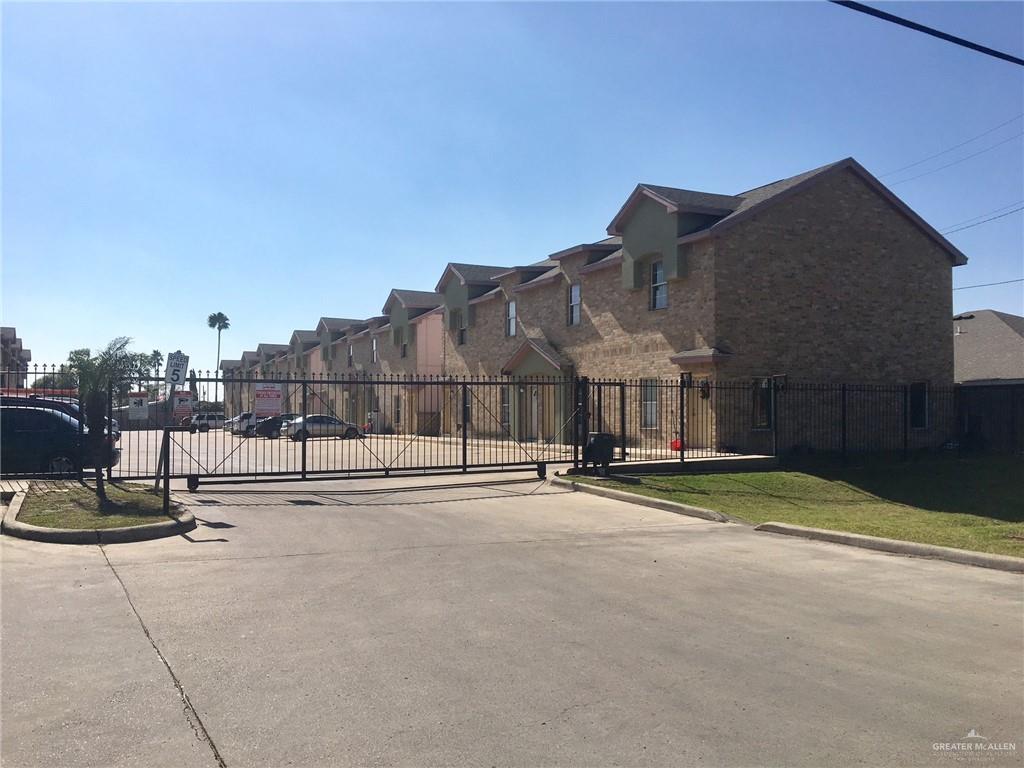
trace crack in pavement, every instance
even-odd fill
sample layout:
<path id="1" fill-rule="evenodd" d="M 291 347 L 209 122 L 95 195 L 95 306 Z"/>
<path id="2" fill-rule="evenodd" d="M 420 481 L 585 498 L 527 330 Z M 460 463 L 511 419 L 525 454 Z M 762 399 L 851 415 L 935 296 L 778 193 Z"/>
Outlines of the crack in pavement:
<path id="1" fill-rule="evenodd" d="M 160 650 L 136 607 L 124 582 L 107 555 L 104 546 L 100 543 L 99 548 L 108 566 L 120 585 L 128 603 L 147 639 L 170 676 L 182 703 L 184 716 L 195 734 L 197 739 L 204 742 L 208 745 L 219 768 L 226 768 L 226 763 L 217 748 L 203 722 L 190 700 L 186 691 L 164 655 Z"/>

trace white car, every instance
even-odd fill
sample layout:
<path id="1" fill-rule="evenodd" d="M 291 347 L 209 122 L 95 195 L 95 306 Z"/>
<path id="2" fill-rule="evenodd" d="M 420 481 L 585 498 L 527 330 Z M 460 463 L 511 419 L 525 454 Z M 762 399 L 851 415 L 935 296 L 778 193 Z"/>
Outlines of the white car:
<path id="1" fill-rule="evenodd" d="M 340 437 L 348 439 L 365 437 L 363 431 L 358 425 L 344 421 L 333 416 L 322 414 L 317 414 L 297 418 L 282 426 L 282 432 L 296 441 L 317 437 Z"/>
<path id="2" fill-rule="evenodd" d="M 255 433 L 257 419 L 252 412 L 244 412 L 230 420 L 230 424 L 229 431 L 234 435 L 253 436 Z"/>
<path id="3" fill-rule="evenodd" d="M 193 415 L 189 427 L 189 431 L 193 434 L 197 432 L 207 432 L 211 429 L 218 429 L 224 427 L 224 415 L 217 413 L 202 413 Z"/>

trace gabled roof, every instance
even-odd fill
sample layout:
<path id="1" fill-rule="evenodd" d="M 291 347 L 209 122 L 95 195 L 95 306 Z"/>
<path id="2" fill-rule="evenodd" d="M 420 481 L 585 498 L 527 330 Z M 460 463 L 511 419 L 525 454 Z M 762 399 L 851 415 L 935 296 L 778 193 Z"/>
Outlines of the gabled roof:
<path id="1" fill-rule="evenodd" d="M 559 371 L 566 370 L 572 366 L 543 338 L 539 337 L 528 337 L 517 349 L 501 368 L 502 375 L 511 375 L 520 364 L 532 353 L 537 354 Z"/>
<path id="2" fill-rule="evenodd" d="M 531 275 L 535 276 L 543 273 L 558 265 L 557 261 L 549 258 L 527 265 L 510 267 L 494 276 L 499 279 L 508 276 L 517 274 L 524 275 Z M 526 279 L 532 279 L 531 276 Z"/>
<path id="3" fill-rule="evenodd" d="M 552 254 L 548 258 L 551 260 L 558 261 L 569 256 L 584 253 L 600 254 L 605 255 L 613 253 L 621 248 L 621 236 L 614 236 L 595 243 L 588 243 L 580 244 L 562 250 Z"/>
<path id="4" fill-rule="evenodd" d="M 362 321 L 356 319 L 325 317 L 321 317 L 317 326 L 317 333 L 328 332 L 339 332 L 352 325 L 357 324 Z"/>
<path id="5" fill-rule="evenodd" d="M 444 298 L 441 293 L 400 289 L 392 289 L 385 303 L 382 311 L 386 314 L 390 311 L 390 307 L 397 301 L 406 309 L 432 309 L 443 304 Z"/>
<path id="6" fill-rule="evenodd" d="M 953 318 L 955 382 L 975 382 L 1024 381 L 1024 317 L 986 309 L 959 314 Z"/>
<path id="7" fill-rule="evenodd" d="M 731 210 L 720 209 L 721 217 L 707 227 L 679 238 L 680 243 L 691 242 L 707 237 L 721 234 L 737 224 L 838 172 L 849 170 L 855 174 L 938 245 L 948 253 L 954 265 L 967 264 L 967 257 L 917 214 L 854 159 L 848 158 L 787 178 L 751 189 L 734 196 L 711 195 L 714 199 L 735 201 Z M 698 200 L 688 196 L 705 194 L 676 189 L 674 199 L 670 199 L 667 191 L 673 188 L 638 185 L 608 228 L 609 234 L 621 234 L 620 226 L 624 216 L 634 206 L 639 195 L 646 195 L 663 203 L 669 211 L 680 210 L 713 213 L 710 209 L 702 211 L 684 205 L 684 200 Z"/>
<path id="8" fill-rule="evenodd" d="M 317 330 L 295 330 L 292 335 L 290 341 L 290 345 L 298 341 L 301 343 L 319 342 L 319 336 Z"/>
<path id="9" fill-rule="evenodd" d="M 457 277 L 462 285 L 487 285 L 495 283 L 494 275 L 507 270 L 507 267 L 462 263 L 448 263 L 439 280 L 435 289 L 437 292 L 441 292 L 452 277 Z"/>
<path id="10" fill-rule="evenodd" d="M 257 346 L 257 352 L 260 356 L 267 355 L 273 356 L 283 351 L 286 352 L 291 348 L 286 344 L 272 344 L 262 343 Z"/>
<path id="11" fill-rule="evenodd" d="M 222 359 L 220 362 L 219 370 L 228 370 L 240 367 L 242 365 L 242 361 L 240 359 L 234 360 L 230 360 Z"/>
<path id="12" fill-rule="evenodd" d="M 647 184 L 638 184 L 617 213 L 607 228 L 609 235 L 622 235 L 621 225 L 641 199 L 647 198 L 655 200 L 664 206 L 669 213 L 684 212 L 724 216 L 737 209 L 742 202 L 739 197 Z"/>
<path id="13" fill-rule="evenodd" d="M 248 365 L 255 362 L 259 361 L 259 353 L 256 351 L 244 351 L 241 358 L 242 365 Z"/>

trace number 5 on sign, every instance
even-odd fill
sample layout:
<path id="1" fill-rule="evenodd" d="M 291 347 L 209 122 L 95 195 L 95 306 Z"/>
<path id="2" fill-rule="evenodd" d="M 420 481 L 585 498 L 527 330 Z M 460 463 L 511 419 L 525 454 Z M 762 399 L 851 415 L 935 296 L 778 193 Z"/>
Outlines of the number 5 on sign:
<path id="1" fill-rule="evenodd" d="M 167 366 L 165 376 L 165 383 L 174 386 L 179 386 L 184 385 L 186 378 L 186 373 L 189 357 L 179 350 L 168 354 L 167 361 Z"/>

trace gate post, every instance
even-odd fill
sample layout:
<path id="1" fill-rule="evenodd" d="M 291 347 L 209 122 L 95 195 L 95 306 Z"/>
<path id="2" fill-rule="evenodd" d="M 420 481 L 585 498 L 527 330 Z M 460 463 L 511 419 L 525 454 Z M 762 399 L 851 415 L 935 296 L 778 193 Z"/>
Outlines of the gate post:
<path id="1" fill-rule="evenodd" d="M 307 386 L 305 380 L 302 383 L 302 399 L 303 434 L 301 442 L 301 476 L 304 481 L 307 476 L 307 448 L 308 426 L 307 421 L 308 417 L 307 398 Z"/>
<path id="2" fill-rule="evenodd" d="M 679 393 L 678 400 L 679 414 L 678 421 L 680 450 L 679 451 L 679 459 L 680 463 L 685 463 L 685 443 L 686 425 L 685 420 L 686 398 L 686 374 L 681 372 L 679 376 Z"/>
<path id="3" fill-rule="evenodd" d="M 909 390 L 908 385 L 904 384 L 902 388 L 903 418 L 902 441 L 902 454 L 903 460 L 907 460 L 908 452 L 909 415 L 908 407 L 909 405 Z"/>
<path id="4" fill-rule="evenodd" d="M 587 461 L 586 449 L 587 441 L 590 429 L 589 414 L 590 383 L 589 378 L 584 376 L 579 378 L 579 385 L 580 403 L 579 407 L 580 419 L 580 431 L 579 440 L 581 448 L 581 456 L 584 469 L 586 469 Z"/>
<path id="5" fill-rule="evenodd" d="M 461 410 L 462 432 L 461 449 L 462 447 L 462 472 L 468 472 L 468 419 L 469 411 L 468 386 L 464 381 L 461 386 Z"/>
<path id="6" fill-rule="evenodd" d="M 166 425 L 163 430 L 162 447 L 162 455 L 164 456 L 163 473 L 163 495 L 162 500 L 164 515 L 169 514 L 169 510 L 170 496 L 169 492 L 170 468 L 169 437 L 170 433 Z"/>
<path id="7" fill-rule="evenodd" d="M 844 463 L 847 459 L 847 386 L 844 382 L 841 386 L 841 453 Z"/>
<path id="8" fill-rule="evenodd" d="M 776 379 L 773 375 L 770 379 L 770 413 L 772 429 L 772 449 L 771 456 L 778 456 L 778 418 L 776 392 Z"/>
<path id="9" fill-rule="evenodd" d="M 110 451 L 107 457 L 106 466 L 107 481 L 112 483 L 113 449 L 114 444 L 113 439 L 113 415 L 112 408 L 113 380 L 108 378 L 107 395 L 107 430 L 110 441 Z"/>
<path id="10" fill-rule="evenodd" d="M 623 462 L 627 461 L 627 440 L 626 417 L 626 405 L 625 384 L 621 381 L 618 385 L 619 392 L 620 428 L 621 456 Z"/>
<path id="11" fill-rule="evenodd" d="M 578 469 L 579 465 L 579 437 L 581 421 L 580 396 L 579 378 L 573 375 L 572 384 L 572 409 L 573 407 L 571 434 L 573 457 L 573 465 L 574 469 Z"/>

